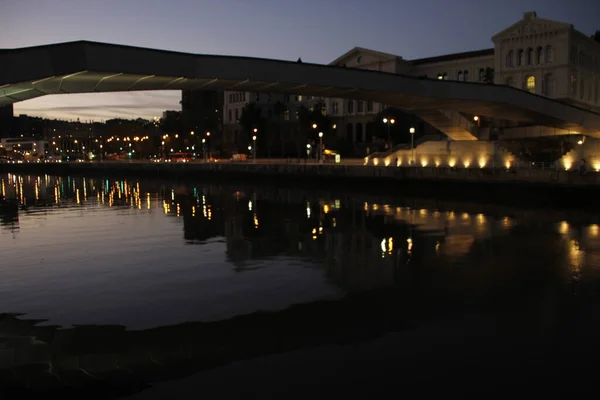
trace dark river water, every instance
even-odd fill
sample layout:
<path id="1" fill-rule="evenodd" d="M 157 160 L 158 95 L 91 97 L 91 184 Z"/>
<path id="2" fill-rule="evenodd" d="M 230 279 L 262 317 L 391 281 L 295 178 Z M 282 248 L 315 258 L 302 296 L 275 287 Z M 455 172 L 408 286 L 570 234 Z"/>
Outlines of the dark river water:
<path id="1" fill-rule="evenodd" d="M 352 292 L 390 288 L 419 294 L 433 303 L 458 298 L 464 310 L 495 303 L 511 304 L 516 309 L 527 309 L 531 303 L 544 303 L 549 287 L 569 297 L 582 294 L 600 278 L 600 215 L 576 210 L 515 209 L 499 205 L 456 203 L 407 197 L 385 198 L 354 194 L 308 191 L 292 189 L 129 179 L 6 175 L 1 177 L 0 230 L 0 312 L 23 313 L 29 318 L 48 319 L 48 323 L 65 326 L 76 324 L 121 324 L 133 330 L 192 321 L 214 321 L 262 310 L 280 310 L 296 304 L 323 299 L 339 299 Z"/>

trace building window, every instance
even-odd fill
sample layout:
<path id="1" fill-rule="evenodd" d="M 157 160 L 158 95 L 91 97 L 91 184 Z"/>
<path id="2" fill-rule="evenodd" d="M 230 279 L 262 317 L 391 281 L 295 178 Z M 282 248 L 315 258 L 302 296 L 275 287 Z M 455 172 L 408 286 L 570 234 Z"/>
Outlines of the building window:
<path id="1" fill-rule="evenodd" d="M 553 63 L 553 56 L 554 56 L 552 47 L 551 45 L 547 45 L 545 48 L 545 63 L 549 64 Z"/>
<path id="2" fill-rule="evenodd" d="M 595 99 L 595 103 L 599 103 L 600 101 L 600 79 L 596 82 Z"/>
<path id="3" fill-rule="evenodd" d="M 296 97 L 296 101 L 299 102 L 303 101 L 303 96 L 301 95 L 297 95 Z"/>
<path id="4" fill-rule="evenodd" d="M 284 94 L 283 100 L 285 103 L 289 103 L 290 99 L 290 95 L 288 94 Z"/>
<path id="5" fill-rule="evenodd" d="M 484 68 L 480 68 L 479 71 L 479 81 L 481 82 L 485 81 L 485 70 Z"/>
<path id="6" fill-rule="evenodd" d="M 353 100 L 349 100 L 347 106 L 347 112 L 350 114 L 354 113 L 354 104 Z"/>
<path id="7" fill-rule="evenodd" d="M 327 109 L 325 104 L 323 104 L 321 108 L 321 114 L 322 116 L 326 116 L 327 114 Z"/>
<path id="8" fill-rule="evenodd" d="M 535 77 L 532 75 L 528 76 L 527 75 L 525 82 L 525 88 L 528 92 L 533 93 L 535 93 L 536 89 L 535 88 Z"/>
<path id="9" fill-rule="evenodd" d="M 543 49 L 541 46 L 537 48 L 536 53 L 536 64 L 542 64 L 543 60 Z"/>
<path id="10" fill-rule="evenodd" d="M 573 73 L 572 72 L 570 77 L 571 89 L 571 94 L 574 98 L 576 96 L 577 90 L 577 78 L 575 74 Z"/>
<path id="11" fill-rule="evenodd" d="M 458 81 L 462 81 L 463 79 L 463 73 L 462 71 L 458 71 L 457 78 Z"/>
<path id="12" fill-rule="evenodd" d="M 513 50 L 510 50 L 506 56 L 506 67 L 513 67 L 514 54 Z"/>
<path id="13" fill-rule="evenodd" d="M 290 113 L 289 110 L 286 109 L 283 114 L 283 118 L 285 121 L 289 121 L 290 117 Z"/>
<path id="14" fill-rule="evenodd" d="M 230 110 L 228 110 L 228 122 L 232 122 L 232 111 Z"/>
<path id="15" fill-rule="evenodd" d="M 357 112 L 361 113 L 362 111 L 363 113 L 363 101 L 357 101 Z"/>
<path id="16" fill-rule="evenodd" d="M 575 64 L 577 63 L 577 54 L 578 54 L 577 50 L 577 46 L 571 44 L 569 57 L 570 63 Z"/>
<path id="17" fill-rule="evenodd" d="M 257 103 L 260 102 L 260 93 L 256 93 L 256 101 Z"/>
<path id="18" fill-rule="evenodd" d="M 354 141 L 353 132 L 353 125 L 352 123 L 348 123 L 346 127 L 346 138 L 349 142 L 353 142 Z"/>
<path id="19" fill-rule="evenodd" d="M 468 82 L 469 80 L 469 74 L 468 70 L 464 70 L 466 71 L 463 71 L 463 81 Z"/>
<path id="20" fill-rule="evenodd" d="M 525 54 L 523 50 L 521 48 L 518 52 L 518 56 L 517 65 L 520 66 L 524 66 L 525 64 Z"/>
<path id="21" fill-rule="evenodd" d="M 553 96 L 554 92 L 554 80 L 552 76 L 552 74 L 548 73 L 546 75 L 545 73 L 542 83 L 542 94 L 549 97 Z"/>
<path id="22" fill-rule="evenodd" d="M 372 112 L 373 110 L 373 102 L 371 101 L 367 101 L 367 112 Z"/>
<path id="23" fill-rule="evenodd" d="M 337 101 L 333 101 L 331 104 L 332 106 L 332 114 L 337 115 L 338 113 L 338 103 Z"/>
<path id="24" fill-rule="evenodd" d="M 235 121 L 237 122 L 239 119 L 239 114 L 238 109 L 235 109 Z"/>
<path id="25" fill-rule="evenodd" d="M 582 50 L 581 52 L 580 50 L 578 57 L 578 62 L 580 66 L 585 66 L 585 55 Z"/>
<path id="26" fill-rule="evenodd" d="M 507 76 L 505 79 L 505 84 L 508 86 L 513 86 L 513 78 L 511 76 Z"/>
<path id="27" fill-rule="evenodd" d="M 580 100 L 584 100 L 585 94 L 585 80 L 583 77 L 580 79 L 579 96 Z"/>
<path id="28" fill-rule="evenodd" d="M 534 50 L 531 48 L 530 47 L 527 51 L 527 63 L 528 65 L 532 65 L 534 62 Z"/>

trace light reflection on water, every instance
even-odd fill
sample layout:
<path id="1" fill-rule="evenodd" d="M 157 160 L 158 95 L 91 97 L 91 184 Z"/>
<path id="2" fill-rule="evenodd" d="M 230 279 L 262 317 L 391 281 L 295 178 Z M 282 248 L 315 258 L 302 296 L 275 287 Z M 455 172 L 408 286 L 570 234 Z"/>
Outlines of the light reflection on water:
<path id="1" fill-rule="evenodd" d="M 3 312 L 25 312 L 31 318 L 48 318 L 52 324 L 121 324 L 135 329 L 191 321 L 220 319 L 261 310 L 275 310 L 323 298 L 339 298 L 349 292 L 395 285 L 403 289 L 434 297 L 443 293 L 458 296 L 481 296 L 502 288 L 518 286 L 522 274 L 533 272 L 541 281 L 548 275 L 566 284 L 597 279 L 600 262 L 600 234 L 596 216 L 551 214 L 533 210 L 526 211 L 440 203 L 412 199 L 390 200 L 331 195 L 326 196 L 274 188 L 260 190 L 167 182 L 66 177 L 0 175 L 2 195 L 0 206 L 0 302 Z"/>

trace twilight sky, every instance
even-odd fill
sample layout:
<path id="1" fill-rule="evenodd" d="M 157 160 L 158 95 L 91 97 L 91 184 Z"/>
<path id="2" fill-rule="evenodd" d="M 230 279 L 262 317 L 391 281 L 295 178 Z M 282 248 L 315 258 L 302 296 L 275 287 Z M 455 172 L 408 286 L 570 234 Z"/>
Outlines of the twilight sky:
<path id="1" fill-rule="evenodd" d="M 396 54 L 411 59 L 492 47 L 491 36 L 519 20 L 525 11 L 536 11 L 539 17 L 572 23 L 579 30 L 589 35 L 600 28 L 600 1 L 587 0 L 342 0 L 7 0 L 0 0 L 0 48 L 14 48 L 79 40 L 86 40 L 197 53 L 251 56 L 295 60 L 300 56 L 305 62 L 328 63 L 355 46 L 359 46 Z M 47 96 L 16 104 L 14 113 L 64 119 L 100 120 L 117 117 L 132 118 L 150 118 L 167 109 L 179 109 L 180 92 L 176 91 L 139 92 Z"/>

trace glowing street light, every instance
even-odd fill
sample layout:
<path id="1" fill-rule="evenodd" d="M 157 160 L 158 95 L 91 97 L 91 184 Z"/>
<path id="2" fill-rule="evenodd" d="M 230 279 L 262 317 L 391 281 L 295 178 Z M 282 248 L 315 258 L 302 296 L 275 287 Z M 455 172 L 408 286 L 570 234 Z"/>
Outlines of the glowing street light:
<path id="1" fill-rule="evenodd" d="M 393 119 L 383 118 L 383 123 L 386 124 L 387 124 L 388 132 L 388 140 L 387 140 L 390 147 L 391 149 L 391 137 L 390 126 L 395 123 L 395 119 Z"/>
<path id="2" fill-rule="evenodd" d="M 318 135 L 319 137 L 320 142 L 319 149 L 319 160 L 320 164 L 323 160 L 322 158 L 323 152 L 323 133 L 321 130 Z"/>
<path id="3" fill-rule="evenodd" d="M 252 137 L 253 143 L 253 149 L 254 147 L 253 156 L 253 162 L 256 163 L 256 153 L 257 149 L 256 142 L 257 136 L 255 135 Z M 255 134 L 257 132 L 257 131 L 256 127 L 254 130 Z"/>
<path id="4" fill-rule="evenodd" d="M 411 135 L 411 163 L 414 162 L 414 137 L 415 129 L 414 127 L 410 127 L 409 131 Z"/>

